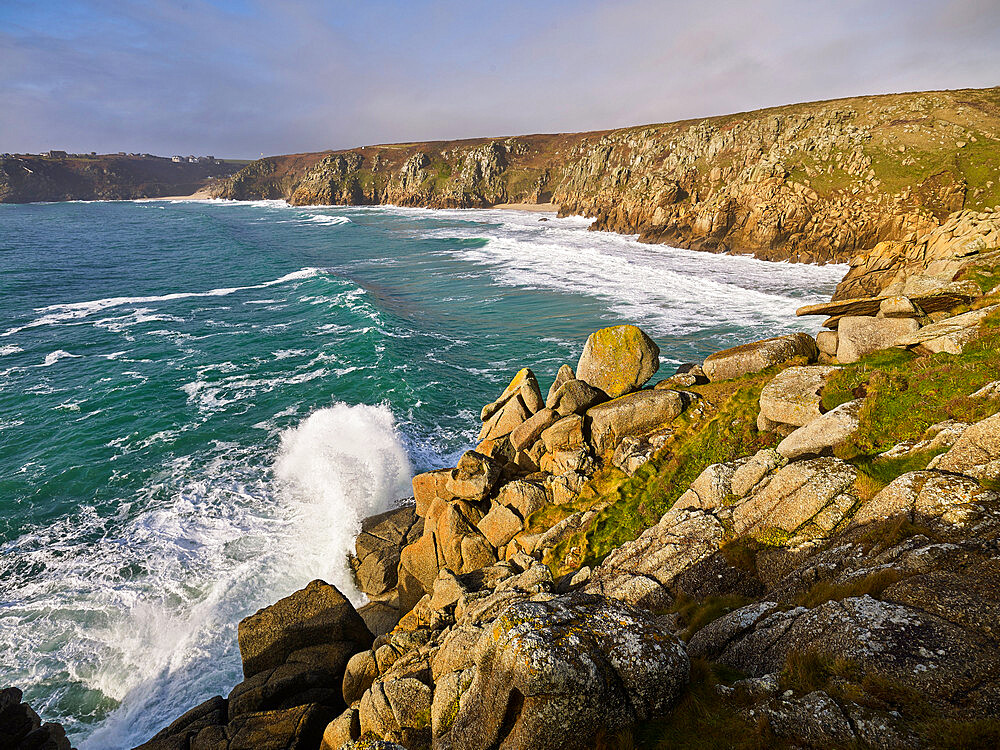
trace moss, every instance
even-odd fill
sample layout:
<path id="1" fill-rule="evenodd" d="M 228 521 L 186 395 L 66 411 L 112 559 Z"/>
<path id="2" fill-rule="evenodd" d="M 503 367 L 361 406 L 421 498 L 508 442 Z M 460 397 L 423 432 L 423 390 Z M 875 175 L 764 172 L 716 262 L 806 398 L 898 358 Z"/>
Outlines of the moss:
<path id="1" fill-rule="evenodd" d="M 1000 284 L 1000 265 L 991 265 L 989 266 L 977 267 L 966 270 L 958 277 L 958 280 L 970 280 L 977 284 L 982 292 L 986 294 L 990 292 Z"/>
<path id="2" fill-rule="evenodd" d="M 766 527 L 752 532 L 753 538 L 764 546 L 771 547 L 783 546 L 791 538 L 791 534 L 783 529 L 775 527 Z"/>

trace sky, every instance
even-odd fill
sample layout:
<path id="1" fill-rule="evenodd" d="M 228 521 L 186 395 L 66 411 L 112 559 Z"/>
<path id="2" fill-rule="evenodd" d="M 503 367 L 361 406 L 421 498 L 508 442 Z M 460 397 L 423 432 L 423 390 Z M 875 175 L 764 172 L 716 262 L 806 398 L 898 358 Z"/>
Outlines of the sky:
<path id="1" fill-rule="evenodd" d="M 1000 0 L 581 0 L 485 1 L 151 0 L 0 0 L 0 152 L 36 152 L 53 148 L 76 152 L 142 152 L 244 158 L 395 142 L 590 130 L 709 116 L 789 103 L 867 94 L 1000 85 Z"/>

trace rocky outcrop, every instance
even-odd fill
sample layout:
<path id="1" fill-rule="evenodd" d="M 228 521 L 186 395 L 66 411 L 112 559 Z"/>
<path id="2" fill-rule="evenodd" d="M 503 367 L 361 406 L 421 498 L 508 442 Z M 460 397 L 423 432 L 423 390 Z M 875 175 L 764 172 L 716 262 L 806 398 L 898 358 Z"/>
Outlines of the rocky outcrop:
<path id="1" fill-rule="evenodd" d="M 659 349 L 653 341 L 636 326 L 623 325 L 603 329 L 594 333 L 588 338 L 576 369 L 577 378 L 603 392 L 610 398 L 616 398 L 641 388 L 659 369 Z"/>
<path id="2" fill-rule="evenodd" d="M 807 334 L 798 333 L 780 336 L 735 347 L 715 353 L 706 358 L 702 368 L 706 376 L 713 382 L 734 379 L 742 376 L 759 372 L 797 357 L 803 357 L 811 363 L 819 356 L 815 340 Z"/>

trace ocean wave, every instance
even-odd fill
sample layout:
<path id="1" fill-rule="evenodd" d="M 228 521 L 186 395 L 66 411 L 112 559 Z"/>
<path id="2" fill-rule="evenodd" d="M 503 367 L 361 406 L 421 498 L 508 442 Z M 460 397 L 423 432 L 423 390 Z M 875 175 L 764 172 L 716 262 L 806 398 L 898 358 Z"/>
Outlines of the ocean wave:
<path id="1" fill-rule="evenodd" d="M 45 358 L 43 363 L 39 367 L 48 367 L 63 359 L 72 358 L 81 358 L 82 355 L 73 354 L 64 350 L 60 349 L 49 353 Z"/>
<path id="2" fill-rule="evenodd" d="M 58 324 L 63 322 L 85 318 L 96 312 L 125 305 L 135 304 L 139 305 L 183 299 L 227 296 L 237 292 L 270 287 L 323 275 L 326 271 L 319 268 L 308 267 L 286 274 L 279 278 L 253 285 L 217 288 L 201 292 L 178 292 L 161 295 L 125 297 L 113 297 L 77 303 L 61 303 L 35 309 L 35 312 L 45 314 L 26 325 L 12 328 L 0 334 L 0 336 L 8 336 L 26 329 L 46 325 Z"/>
<path id="3" fill-rule="evenodd" d="M 22 352 L 24 351 L 23 348 L 13 345 L 5 345 L 0 347 L 0 356 L 6 356 Z"/>
<path id="4" fill-rule="evenodd" d="M 198 454 L 176 457 L 150 478 L 141 496 L 130 499 L 112 518 L 85 504 L 67 517 L 32 528 L 0 548 L 0 597 L 5 601 L 4 626 L 0 631 L 0 674 L 28 689 L 60 672 L 62 687 L 44 690 L 48 698 L 39 704 L 45 715 L 60 715 L 80 750 L 119 750 L 141 743 L 187 708 L 214 694 L 226 694 L 242 677 L 235 628 L 241 618 L 321 576 L 361 604 L 346 559 L 364 517 L 385 510 L 410 493 L 411 470 L 402 435 L 388 406 L 336 404 L 316 411 L 280 434 L 280 443 L 269 448 L 214 440 Z M 170 441 L 175 435 L 165 431 L 148 439 Z M 100 725 L 87 737 L 87 723 L 98 719 Z M 87 706 L 65 716 L 66 705 Z M 128 507 L 140 510 L 129 520 Z"/>

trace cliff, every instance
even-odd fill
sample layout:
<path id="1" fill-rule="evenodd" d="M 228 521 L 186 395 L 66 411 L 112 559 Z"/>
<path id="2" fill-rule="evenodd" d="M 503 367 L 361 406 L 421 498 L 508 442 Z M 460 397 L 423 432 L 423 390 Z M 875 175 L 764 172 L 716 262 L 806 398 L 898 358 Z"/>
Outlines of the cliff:
<path id="1" fill-rule="evenodd" d="M 90 200 L 126 200 L 167 196 L 190 195 L 206 187 L 215 179 L 227 177 L 236 172 L 246 162 L 173 162 L 168 158 L 109 155 L 52 158 L 38 155 L 0 157 L 0 203 L 22 203 L 43 201 Z"/>
<path id="2" fill-rule="evenodd" d="M 705 119 L 598 132 L 372 146 L 342 151 L 269 157 L 255 162 L 212 190 L 215 196 L 236 199 L 283 198 L 294 204 L 390 204 L 433 207 L 483 207 L 506 203 L 556 203 L 562 215 L 578 214 L 594 218 L 593 228 L 640 235 L 641 240 L 714 251 L 751 254 L 764 259 L 810 262 L 845 262 L 885 241 L 898 241 L 936 227 L 953 211 L 1000 205 L 1000 88 L 863 97 L 795 105 Z"/>

